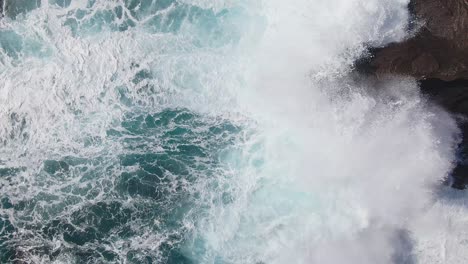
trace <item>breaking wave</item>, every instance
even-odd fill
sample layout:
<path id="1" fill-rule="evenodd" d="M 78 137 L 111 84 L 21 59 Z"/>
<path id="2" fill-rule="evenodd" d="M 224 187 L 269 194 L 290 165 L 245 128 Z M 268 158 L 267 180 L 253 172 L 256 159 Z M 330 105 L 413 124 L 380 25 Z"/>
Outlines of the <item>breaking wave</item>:
<path id="1" fill-rule="evenodd" d="M 464 263 L 462 249 L 465 242 L 462 230 L 465 207 L 451 192 L 440 187 L 453 165 L 459 129 L 452 117 L 426 100 L 414 79 L 395 77 L 379 80 L 369 79 L 353 72 L 354 62 L 365 55 L 368 48 L 402 40 L 408 35 L 408 0 L 298 0 L 292 3 L 276 0 L 263 1 L 185 0 L 5 0 L 0 28 L 0 262 L 53 263 L 435 263 Z"/>

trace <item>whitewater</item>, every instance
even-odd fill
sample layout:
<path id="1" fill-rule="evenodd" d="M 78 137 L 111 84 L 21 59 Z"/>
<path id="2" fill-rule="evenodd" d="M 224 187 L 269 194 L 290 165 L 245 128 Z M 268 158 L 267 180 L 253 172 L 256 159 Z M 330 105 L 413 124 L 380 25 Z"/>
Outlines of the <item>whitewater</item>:
<path id="1" fill-rule="evenodd" d="M 337 264 L 346 263 L 372 264 L 401 263 L 468 263 L 468 208 L 465 203 L 467 192 L 450 190 L 445 184 L 455 163 L 460 134 L 455 118 L 422 95 L 415 79 L 393 76 L 377 79 L 355 72 L 355 62 L 369 55 L 368 49 L 411 37 L 408 0 L 80 0 L 4 0 L 0 22 L 0 263 L 236 263 L 268 264 L 305 263 Z"/>

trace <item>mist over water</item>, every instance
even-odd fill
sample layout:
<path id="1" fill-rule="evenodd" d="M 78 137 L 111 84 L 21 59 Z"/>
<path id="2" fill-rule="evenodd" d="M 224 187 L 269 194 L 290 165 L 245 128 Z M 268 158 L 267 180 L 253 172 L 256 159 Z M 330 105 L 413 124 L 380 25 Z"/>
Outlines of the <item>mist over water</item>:
<path id="1" fill-rule="evenodd" d="M 421 95 L 415 79 L 397 77 L 375 80 L 353 73 L 354 62 L 365 55 L 368 48 L 402 40 L 408 35 L 408 0 L 299 0 L 289 3 L 283 1 L 143 0 L 64 0 L 8 1 L 4 4 L 0 31 L 0 262 L 53 263 L 438 263 L 465 263 L 466 234 L 464 193 L 454 194 L 442 184 L 453 166 L 459 131 L 453 118 Z"/>

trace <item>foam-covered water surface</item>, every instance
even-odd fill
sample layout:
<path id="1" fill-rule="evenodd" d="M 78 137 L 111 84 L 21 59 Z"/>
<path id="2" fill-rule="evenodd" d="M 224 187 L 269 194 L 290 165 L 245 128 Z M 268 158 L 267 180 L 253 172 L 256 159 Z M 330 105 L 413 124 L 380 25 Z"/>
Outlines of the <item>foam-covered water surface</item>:
<path id="1" fill-rule="evenodd" d="M 420 93 L 416 80 L 397 77 L 375 80 L 353 74 L 353 63 L 366 54 L 367 48 L 405 39 L 408 33 L 408 0 L 299 0 L 289 4 L 283 1 L 145 0 L 52 0 L 20 1 L 6 0 L 3 5 L 0 34 L 0 263 L 372 263 L 464 263 L 465 234 L 461 231 L 466 214 L 463 209 L 463 199 L 440 187 L 452 168 L 459 134 L 455 121 L 449 114 L 428 102 Z"/>

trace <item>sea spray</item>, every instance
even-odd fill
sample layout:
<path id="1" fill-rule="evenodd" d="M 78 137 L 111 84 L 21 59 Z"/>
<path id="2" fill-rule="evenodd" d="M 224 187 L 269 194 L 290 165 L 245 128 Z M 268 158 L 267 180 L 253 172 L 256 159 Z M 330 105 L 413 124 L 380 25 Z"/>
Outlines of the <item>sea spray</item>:
<path id="1" fill-rule="evenodd" d="M 378 46 L 405 39 L 408 20 L 407 1 L 346 1 L 342 0 L 324 1 L 191 1 L 130 0 L 126 1 L 42 1 L 23 6 L 22 1 L 6 1 L 5 16 L 0 22 L 0 117 L 1 163 L 0 256 L 2 262 L 24 261 L 42 263 L 408 263 L 415 260 L 433 264 L 446 257 L 435 251 L 423 226 L 442 227 L 441 220 L 418 226 L 424 217 L 446 209 L 434 201 L 436 188 L 451 169 L 458 129 L 448 114 L 427 102 L 412 79 L 400 78 L 370 80 L 352 73 L 354 61 L 364 55 L 368 46 Z"/>

